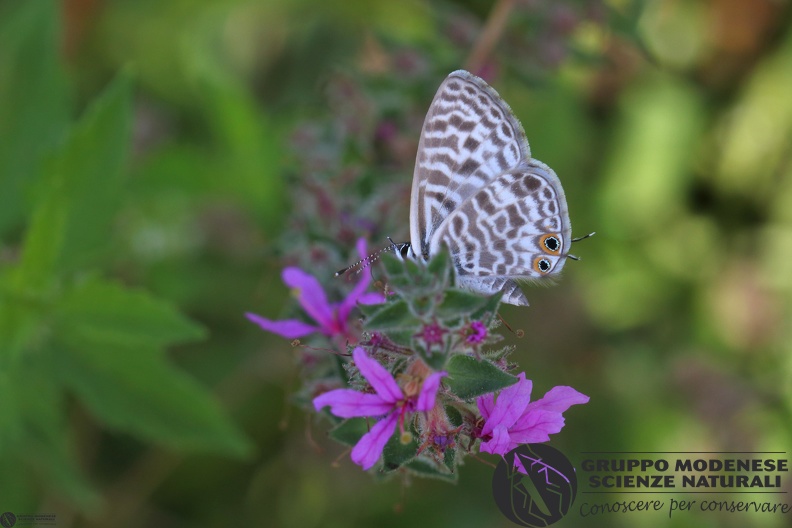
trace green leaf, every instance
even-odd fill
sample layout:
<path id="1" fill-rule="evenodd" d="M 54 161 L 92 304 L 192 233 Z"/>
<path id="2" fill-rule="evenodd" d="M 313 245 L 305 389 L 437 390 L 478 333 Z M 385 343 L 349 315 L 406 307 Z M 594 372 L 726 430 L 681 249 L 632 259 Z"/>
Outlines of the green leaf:
<path id="1" fill-rule="evenodd" d="M 438 479 L 454 483 L 458 481 L 458 474 L 455 472 L 451 472 L 445 465 L 442 469 L 434 463 L 419 457 L 411 461 L 405 465 L 411 472 L 419 476 Z"/>
<path id="2" fill-rule="evenodd" d="M 364 318 L 370 318 L 385 307 L 387 303 L 381 304 L 372 304 L 368 305 L 358 304 L 357 307 L 360 312 Z"/>
<path id="3" fill-rule="evenodd" d="M 247 440 L 228 419 L 223 411 L 209 393 L 192 379 L 169 365 L 161 352 L 151 347 L 102 342 L 94 337 L 90 338 L 69 336 L 57 358 L 61 383 L 75 392 L 90 411 L 111 428 L 130 433 L 144 440 L 163 444 L 178 450 L 215 452 L 243 457 L 250 453 L 251 447 Z"/>
<path id="4" fill-rule="evenodd" d="M 409 296 L 409 303 L 410 311 L 419 319 L 423 320 L 431 316 L 435 313 L 436 309 L 435 297 L 432 295 L 413 294 Z"/>
<path id="5" fill-rule="evenodd" d="M 13 285 L 7 276 L 0 276 L 0 361 L 7 361 L 11 358 L 19 358 L 32 348 L 36 346 L 43 336 L 40 328 L 44 301 L 37 296 L 28 294 Z M 2 430 L 2 423 L 0 423 L 0 430 Z"/>
<path id="6" fill-rule="evenodd" d="M 409 328 L 405 329 L 392 329 L 388 330 L 387 336 L 389 340 L 398 345 L 405 347 L 410 347 L 413 341 L 413 337 L 415 333 L 415 328 Z"/>
<path id="7" fill-rule="evenodd" d="M 249 204 L 251 211 L 259 216 L 266 226 L 273 228 L 281 223 L 286 202 L 284 181 L 282 177 L 283 143 L 284 131 L 278 129 L 267 115 L 263 114 L 255 95 L 244 82 L 229 74 L 227 68 L 214 60 L 215 55 L 200 47 L 191 51 L 191 61 L 205 116 L 222 149 L 219 158 L 220 166 L 215 170 L 221 170 L 225 178 L 214 178 L 217 193 L 233 192 L 236 200 Z"/>
<path id="8" fill-rule="evenodd" d="M 445 406 L 444 408 L 449 421 L 454 427 L 458 427 L 463 424 L 463 419 L 461 414 L 459 410 L 454 407 L 450 406 Z"/>
<path id="9" fill-rule="evenodd" d="M 101 499 L 99 493 L 91 487 L 86 478 L 82 475 L 76 459 L 76 454 L 66 440 L 68 435 L 61 429 L 57 436 L 50 437 L 43 441 L 32 437 L 24 447 L 24 454 L 27 464 L 27 469 L 38 475 L 38 482 L 47 482 L 55 487 L 77 504 L 84 511 L 95 511 L 101 506 Z"/>
<path id="10" fill-rule="evenodd" d="M 17 2 L 14 8 L 6 7 L 0 17 L 0 109 L 0 236 L 21 223 L 30 206 L 29 193 L 40 172 L 43 153 L 53 147 L 67 126 L 70 111 L 68 82 L 62 67 L 60 43 L 61 4 L 52 0 L 39 0 L 32 2 Z"/>
<path id="11" fill-rule="evenodd" d="M 504 372 L 488 361 L 484 360 L 478 360 L 474 357 L 462 355 L 455 355 L 449 361 L 446 369 L 449 375 L 442 382 L 455 394 L 462 399 L 466 400 L 502 389 L 517 382 L 517 378 Z"/>
<path id="12" fill-rule="evenodd" d="M 445 467 L 449 469 L 453 473 L 455 473 L 457 462 L 457 449 L 453 447 L 448 447 L 445 451 L 443 455 L 443 460 Z"/>
<path id="13" fill-rule="evenodd" d="M 410 259 L 406 259 L 408 260 L 403 261 L 403 265 L 406 271 L 407 276 L 412 280 L 419 279 L 426 274 L 427 268 Z"/>
<path id="14" fill-rule="evenodd" d="M 443 370 L 447 359 L 448 349 L 448 340 L 444 339 L 446 347 L 445 351 L 438 351 L 433 349 L 431 354 L 428 354 L 424 346 L 416 339 L 414 349 L 423 360 L 435 371 Z"/>
<path id="15" fill-rule="evenodd" d="M 46 177 L 39 189 L 38 204 L 34 211 L 31 224 L 27 233 L 17 276 L 17 285 L 34 290 L 45 290 L 54 278 L 93 262 L 108 246 L 109 232 L 122 195 L 121 182 L 128 151 L 131 125 L 131 88 L 129 80 L 123 74 L 111 84 L 70 132 L 64 144 L 46 166 Z"/>
<path id="16" fill-rule="evenodd" d="M 381 260 L 384 268 L 385 274 L 388 278 L 388 283 L 391 289 L 400 290 L 404 288 L 408 288 L 411 284 L 411 280 L 405 269 L 404 262 L 391 253 L 382 253 Z"/>
<path id="17" fill-rule="evenodd" d="M 80 473 L 71 444 L 65 417 L 62 388 L 56 376 L 52 350 L 44 349 L 15 359 L 0 377 L 0 401 L 4 402 L 0 410 L 0 450 L 4 458 L 22 461 L 25 468 L 24 474 L 18 474 L 11 484 L 15 491 L 10 492 L 0 483 L 0 493 L 11 505 L 21 500 L 24 495 L 38 487 L 37 482 L 48 482 L 73 501 L 84 510 L 90 510 L 98 506 L 99 498 Z"/>
<path id="18" fill-rule="evenodd" d="M 364 323 L 366 330 L 380 330 L 403 329 L 406 327 L 416 326 L 420 324 L 415 318 L 404 300 L 400 299 L 399 300 L 390 302 L 382 306 L 382 308 L 368 318 Z"/>
<path id="19" fill-rule="evenodd" d="M 329 437 L 347 446 L 354 446 L 359 441 L 361 437 L 367 433 L 373 424 L 372 420 L 368 420 L 364 418 L 351 418 L 344 421 L 329 431 Z"/>
<path id="20" fill-rule="evenodd" d="M 89 278 L 70 290 L 56 303 L 55 313 L 61 332 L 80 338 L 87 338 L 103 342 L 158 347 L 162 347 L 178 342 L 203 338 L 205 334 L 202 328 L 188 319 L 166 302 L 155 298 L 144 292 L 126 289 L 117 284 L 96 278 Z"/>
<path id="21" fill-rule="evenodd" d="M 451 275 L 451 264 L 449 252 L 445 248 L 431 259 L 427 265 L 428 272 L 440 278 L 441 282 L 445 283 L 449 275 Z"/>
<path id="22" fill-rule="evenodd" d="M 472 314 L 483 314 L 487 307 L 491 306 L 492 302 L 491 298 L 463 290 L 455 289 L 446 290 L 445 296 L 437 312 L 438 317 L 443 320 L 448 320 L 458 318 L 465 316 L 472 316 Z"/>
<path id="23" fill-rule="evenodd" d="M 383 450 L 383 466 L 385 471 L 389 472 L 397 469 L 416 456 L 417 451 L 419 447 L 416 440 L 417 436 L 413 430 L 412 440 L 406 444 L 401 443 L 399 431 L 397 427 L 396 433 L 389 439 Z"/>
<path id="24" fill-rule="evenodd" d="M 473 310 L 470 315 L 470 318 L 474 320 L 479 320 L 488 326 L 497 312 L 499 307 L 503 291 L 500 291 L 491 296 L 485 298 L 488 300 L 478 308 Z"/>

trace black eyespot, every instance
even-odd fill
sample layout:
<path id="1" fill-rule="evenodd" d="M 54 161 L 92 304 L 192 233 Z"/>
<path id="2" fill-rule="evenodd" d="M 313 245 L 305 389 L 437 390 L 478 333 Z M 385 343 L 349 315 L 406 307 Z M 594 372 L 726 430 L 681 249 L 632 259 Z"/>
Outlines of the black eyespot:
<path id="1" fill-rule="evenodd" d="M 548 272 L 551 266 L 551 265 L 548 259 L 541 259 L 538 263 L 539 270 L 543 272 Z"/>
<path id="2" fill-rule="evenodd" d="M 555 236 L 551 236 L 544 239 L 544 244 L 547 249 L 552 252 L 558 251 L 560 244 L 559 240 Z"/>
<path id="3" fill-rule="evenodd" d="M 398 250 L 402 258 L 405 259 L 409 256 L 409 252 L 411 248 L 411 244 L 409 243 L 403 243 L 399 245 L 398 246 Z"/>

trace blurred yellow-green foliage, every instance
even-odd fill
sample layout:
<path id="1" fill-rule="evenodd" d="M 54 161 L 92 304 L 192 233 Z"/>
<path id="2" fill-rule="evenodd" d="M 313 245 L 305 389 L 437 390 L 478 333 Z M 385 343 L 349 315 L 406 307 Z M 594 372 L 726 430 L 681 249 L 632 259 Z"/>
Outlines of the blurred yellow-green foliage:
<path id="1" fill-rule="evenodd" d="M 392 0 L 2 0 L 0 9 L 0 511 L 56 514 L 58 526 L 115 527 L 510 526 L 490 500 L 491 467 L 468 458 L 457 485 L 431 481 L 375 483 L 289 399 L 300 386 L 290 343 L 260 331 L 241 316 L 247 310 L 278 319 L 292 304 L 278 274 L 285 263 L 297 263 L 324 280 L 351 258 L 357 236 L 406 240 L 410 182 L 421 121 L 435 89 L 448 72 L 465 67 L 487 78 L 523 121 L 534 156 L 553 167 L 565 186 L 574 234 L 599 233 L 574 249 L 584 260 L 570 265 L 554 288 L 525 287 L 532 307 L 501 311 L 511 327 L 525 331 L 514 356 L 542 392 L 565 383 L 592 397 L 590 403 L 567 412 L 567 427 L 551 442 L 577 462 L 582 451 L 788 451 L 792 444 L 792 324 L 792 6 L 788 0 Z M 788 515 L 611 514 L 587 526 L 788 526 Z"/>

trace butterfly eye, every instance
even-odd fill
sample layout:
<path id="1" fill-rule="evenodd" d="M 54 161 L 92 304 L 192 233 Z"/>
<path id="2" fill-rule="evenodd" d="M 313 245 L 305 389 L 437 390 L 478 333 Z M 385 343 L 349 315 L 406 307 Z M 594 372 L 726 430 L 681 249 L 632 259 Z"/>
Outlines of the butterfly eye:
<path id="1" fill-rule="evenodd" d="M 538 257 L 533 261 L 533 266 L 534 270 L 538 272 L 543 274 L 547 273 L 552 269 L 552 265 L 549 259 L 545 257 Z"/>
<path id="2" fill-rule="evenodd" d="M 561 246 L 559 239 L 556 235 L 552 234 L 545 234 L 540 239 L 540 247 L 545 251 L 550 253 L 555 254 L 559 253 Z"/>

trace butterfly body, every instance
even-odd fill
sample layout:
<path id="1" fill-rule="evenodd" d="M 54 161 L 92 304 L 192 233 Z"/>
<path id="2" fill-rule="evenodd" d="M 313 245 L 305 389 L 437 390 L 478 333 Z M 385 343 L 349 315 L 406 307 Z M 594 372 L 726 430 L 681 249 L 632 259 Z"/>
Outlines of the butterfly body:
<path id="1" fill-rule="evenodd" d="M 450 251 L 457 273 L 459 285 L 488 295 L 503 290 L 503 302 L 527 306 L 527 300 L 515 281 L 546 278 L 559 273 L 563 267 L 572 241 L 566 199 L 558 177 L 547 165 L 531 158 L 529 146 L 523 128 L 509 107 L 485 81 L 461 69 L 450 74 L 439 87 L 425 118 L 416 160 L 411 197 L 410 222 L 410 243 L 394 244 L 393 250 L 404 258 L 426 261 L 444 246 Z"/>

